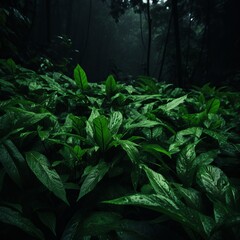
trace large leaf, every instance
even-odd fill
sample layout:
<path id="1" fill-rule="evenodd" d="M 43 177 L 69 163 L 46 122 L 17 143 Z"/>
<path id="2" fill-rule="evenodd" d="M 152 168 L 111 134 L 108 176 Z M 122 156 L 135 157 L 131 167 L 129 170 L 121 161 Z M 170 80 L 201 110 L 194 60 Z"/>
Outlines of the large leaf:
<path id="1" fill-rule="evenodd" d="M 223 172 L 222 170 L 214 166 L 209 165 L 207 166 L 202 166 L 199 170 L 197 174 L 197 182 L 204 191 L 207 192 L 211 200 L 216 200 L 220 201 L 224 203 L 225 201 L 225 196 L 227 191 L 230 187 L 230 185 L 229 181 L 227 177 Z"/>
<path id="2" fill-rule="evenodd" d="M 0 207 L 0 221 L 6 224 L 9 224 L 15 226 L 19 228 L 26 233 L 31 236 L 35 238 L 34 239 L 44 240 L 45 239 L 43 233 L 28 219 L 23 216 L 18 212 L 12 209 L 5 207 Z"/>
<path id="3" fill-rule="evenodd" d="M 32 125 L 33 125 L 38 122 L 47 117 L 53 117 L 49 112 L 43 113 L 37 113 L 25 110 L 25 109 L 13 107 L 11 107 L 10 106 L 9 111 L 13 112 L 18 115 L 17 123 L 21 126 Z"/>
<path id="4" fill-rule="evenodd" d="M 65 202 L 65 203 L 69 204 L 67 198 L 66 199 L 66 194 L 63 183 L 60 177 L 56 171 L 56 170 L 50 168 L 50 165 L 46 157 L 40 153 L 33 151 L 31 152 L 27 152 L 26 154 L 26 158 L 28 165 L 32 171 L 43 185 L 45 186 L 59 198 Z"/>
<path id="5" fill-rule="evenodd" d="M 156 153 L 161 153 L 168 156 L 170 158 L 171 158 L 171 154 L 165 149 L 159 145 L 157 144 L 147 144 L 143 145 L 143 150 L 151 153 L 154 155 Z"/>
<path id="6" fill-rule="evenodd" d="M 214 114 L 218 112 L 220 105 L 220 100 L 218 99 L 212 99 L 208 101 L 207 104 L 207 112 L 210 113 L 214 113 Z"/>
<path id="7" fill-rule="evenodd" d="M 109 144 L 112 138 L 112 133 L 111 135 L 110 131 L 108 127 L 108 121 L 105 116 L 100 116 L 96 118 L 93 121 L 94 139 L 98 145 L 101 149 L 103 151 L 107 150 Z"/>
<path id="8" fill-rule="evenodd" d="M 174 184 L 177 189 L 180 196 L 181 198 L 182 196 L 188 206 L 194 209 L 201 211 L 203 206 L 202 204 L 201 193 L 196 190 L 192 188 L 185 188 L 183 187 L 179 184 Z"/>
<path id="9" fill-rule="evenodd" d="M 92 191 L 98 183 L 105 175 L 108 171 L 110 166 L 106 163 L 105 162 L 101 162 L 92 168 L 90 172 L 85 179 L 81 187 L 79 195 L 77 201 L 88 193 Z"/>
<path id="10" fill-rule="evenodd" d="M 114 111 L 116 112 L 111 113 L 110 117 L 109 126 L 109 130 L 110 130 L 112 134 L 117 134 L 119 129 L 121 125 L 123 120 L 123 116 L 121 112 L 118 111 Z"/>
<path id="11" fill-rule="evenodd" d="M 196 155 L 195 148 L 199 141 L 196 141 L 196 142 L 188 144 L 180 153 L 176 164 L 177 175 L 186 186 L 191 186 L 194 177 L 196 172 L 197 166 L 197 162 L 195 161 Z"/>
<path id="12" fill-rule="evenodd" d="M 176 205 L 183 206 L 183 205 L 178 199 L 170 185 L 168 181 L 159 173 L 157 173 L 146 166 L 144 165 L 142 165 L 143 168 L 146 173 L 151 185 L 157 194 L 159 194 L 167 198 L 172 200 Z"/>
<path id="13" fill-rule="evenodd" d="M 173 202 L 166 198 L 160 195 L 142 195 L 136 194 L 138 195 L 133 195 L 109 201 L 106 201 L 106 203 L 119 204 L 136 205 L 148 208 L 161 213 L 165 214 L 170 217 L 174 220 L 180 222 L 184 226 L 193 230 L 197 232 L 205 239 L 209 239 L 210 234 L 214 226 L 214 222 L 213 219 L 198 212 L 192 209 L 186 207 L 178 208 Z"/>
<path id="14" fill-rule="evenodd" d="M 87 77 L 85 71 L 79 66 L 81 65 L 77 65 L 75 69 L 74 70 L 74 79 L 78 87 L 83 91 L 87 89 L 88 87 L 88 82 Z"/>
<path id="15" fill-rule="evenodd" d="M 3 166 L 5 170 L 11 179 L 19 186 L 21 186 L 21 182 L 22 182 L 20 174 L 18 169 L 15 163 L 13 158 L 10 153 L 2 143 L 0 146 L 0 162 Z"/>
<path id="16" fill-rule="evenodd" d="M 212 229 L 213 229 L 214 223 L 213 219 L 200 213 L 197 211 L 189 208 L 182 205 L 181 207 L 172 200 L 162 195 L 158 194 L 145 195 L 143 194 L 137 194 L 106 201 L 103 203 L 107 203 L 119 205 L 135 205 L 151 209 L 158 212 L 165 214 L 170 217 L 174 220 L 177 221 L 199 233 L 204 239 L 209 239 L 210 234 Z"/>
<path id="17" fill-rule="evenodd" d="M 146 119 L 143 120 L 137 123 L 127 123 L 125 127 L 128 129 L 139 128 L 151 128 L 155 126 L 162 125 L 160 122 L 148 120 Z"/>
<path id="18" fill-rule="evenodd" d="M 137 163 L 139 162 L 139 158 L 140 156 L 139 152 L 137 148 L 138 145 L 135 143 L 129 140 L 117 140 L 117 144 L 121 145 L 121 146 L 123 149 L 127 154 L 130 159 L 133 163 Z"/>
<path id="19" fill-rule="evenodd" d="M 184 96 L 177 98 L 171 101 L 166 104 L 159 107 L 161 109 L 166 112 L 171 110 L 175 108 L 179 105 L 183 103 L 187 98 L 187 95 L 184 95 Z"/>

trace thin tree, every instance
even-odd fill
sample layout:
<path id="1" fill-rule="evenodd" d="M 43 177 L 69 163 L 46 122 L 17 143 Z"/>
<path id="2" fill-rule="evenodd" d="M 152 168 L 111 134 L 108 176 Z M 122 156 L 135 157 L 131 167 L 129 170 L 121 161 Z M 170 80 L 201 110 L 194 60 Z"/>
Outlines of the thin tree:
<path id="1" fill-rule="evenodd" d="M 147 59 L 146 74 L 149 75 L 150 75 L 150 62 L 151 48 L 152 32 L 152 21 L 150 13 L 150 0 L 147 0 L 147 13 L 148 29 L 148 42 L 147 55 Z"/>
<path id="2" fill-rule="evenodd" d="M 177 83 L 179 87 L 184 87 L 184 85 L 182 77 L 182 61 L 181 50 L 180 37 L 179 30 L 178 13 L 178 0 L 172 0 L 173 21 L 174 29 L 175 40 L 176 56 L 176 73 Z"/>

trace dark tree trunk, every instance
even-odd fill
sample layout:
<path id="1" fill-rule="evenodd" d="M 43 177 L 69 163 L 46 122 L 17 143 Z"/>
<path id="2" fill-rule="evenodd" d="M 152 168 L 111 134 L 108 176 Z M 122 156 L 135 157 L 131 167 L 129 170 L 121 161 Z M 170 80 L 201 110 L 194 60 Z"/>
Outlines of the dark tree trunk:
<path id="1" fill-rule="evenodd" d="M 148 28 L 148 44 L 147 55 L 147 59 L 146 74 L 149 75 L 150 75 L 150 60 L 151 50 L 151 46 L 152 30 L 152 21 L 150 13 L 150 0 L 148 0 L 147 3 L 147 12 Z"/>
<path id="2" fill-rule="evenodd" d="M 182 77 L 182 65 L 181 52 L 181 48 L 179 31 L 178 14 L 178 0 L 172 0 L 173 21 L 174 27 L 175 40 L 176 56 L 176 73 L 177 83 L 179 87 L 184 87 L 184 85 Z"/>
<path id="3" fill-rule="evenodd" d="M 166 56 L 167 45 L 169 40 L 170 31 L 172 22 L 173 11 L 171 11 L 169 20 L 168 25 L 168 27 L 166 37 L 164 46 L 162 56 L 160 69 L 159 73 L 158 80 L 161 81 L 162 71 L 163 73 L 163 68 Z"/>

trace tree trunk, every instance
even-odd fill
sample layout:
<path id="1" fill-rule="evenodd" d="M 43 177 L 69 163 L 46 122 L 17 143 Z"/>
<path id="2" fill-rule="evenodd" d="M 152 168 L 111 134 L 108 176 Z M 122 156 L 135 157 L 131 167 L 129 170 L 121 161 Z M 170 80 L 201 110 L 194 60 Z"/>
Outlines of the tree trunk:
<path id="1" fill-rule="evenodd" d="M 148 0 L 147 3 L 147 12 L 148 28 L 148 43 L 147 56 L 147 60 L 146 73 L 149 77 L 150 73 L 150 60 L 151 50 L 151 46 L 152 30 L 152 20 L 150 14 L 150 0 Z"/>
<path id="2" fill-rule="evenodd" d="M 172 0 L 172 1 L 173 21 L 175 38 L 176 57 L 176 73 L 177 83 L 179 87 L 184 87 L 184 85 L 182 77 L 182 65 L 181 52 L 181 48 L 179 31 L 178 14 L 178 0 Z"/>

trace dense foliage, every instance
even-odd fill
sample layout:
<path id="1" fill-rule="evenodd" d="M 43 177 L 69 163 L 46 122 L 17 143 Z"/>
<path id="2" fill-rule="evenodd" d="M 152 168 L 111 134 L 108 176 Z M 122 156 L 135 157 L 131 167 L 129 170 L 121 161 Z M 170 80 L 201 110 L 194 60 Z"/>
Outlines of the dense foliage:
<path id="1" fill-rule="evenodd" d="M 119 239 L 123 240 L 150 239 L 199 239 L 240 239 L 239 179 L 240 121 L 239 115 L 240 103 L 240 94 L 225 88 L 218 89 L 209 85 L 187 91 L 169 84 L 159 83 L 153 79 L 145 76 L 139 76 L 131 85 L 117 81 L 110 74 L 104 83 L 90 83 L 84 70 L 78 64 L 74 70 L 73 79 L 57 72 L 52 72 L 42 75 L 16 64 L 12 59 L 0 61 L 0 89 L 1 93 L 0 116 L 0 239 L 85 239 Z"/>

